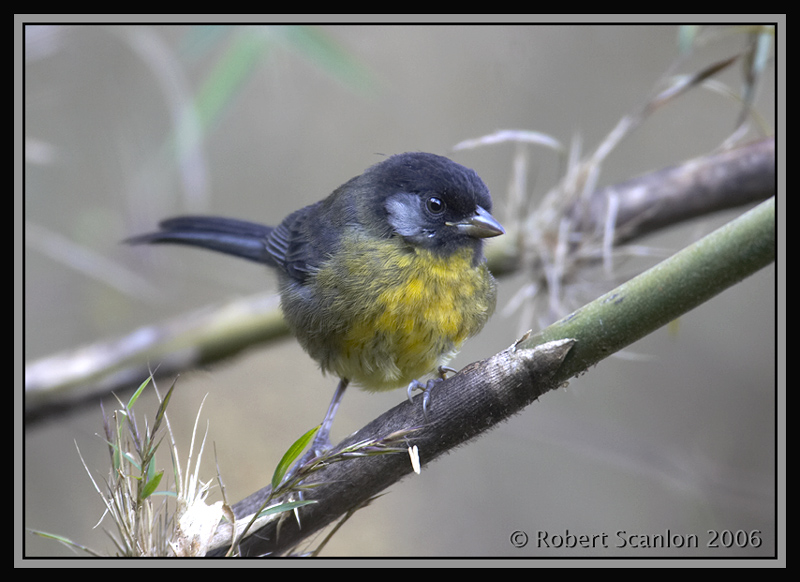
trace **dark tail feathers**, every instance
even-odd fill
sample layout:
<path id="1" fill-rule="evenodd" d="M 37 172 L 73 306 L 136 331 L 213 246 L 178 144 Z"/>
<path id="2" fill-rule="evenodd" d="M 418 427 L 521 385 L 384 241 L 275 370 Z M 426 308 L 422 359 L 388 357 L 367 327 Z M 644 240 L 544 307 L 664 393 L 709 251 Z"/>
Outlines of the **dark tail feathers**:
<path id="1" fill-rule="evenodd" d="M 159 224 L 160 231 L 129 238 L 125 242 L 132 244 L 156 244 L 165 243 L 180 244 L 205 248 L 273 266 L 276 265 L 266 249 L 266 241 L 275 228 L 241 220 L 217 217 L 193 216 L 184 216 L 165 220 Z"/>

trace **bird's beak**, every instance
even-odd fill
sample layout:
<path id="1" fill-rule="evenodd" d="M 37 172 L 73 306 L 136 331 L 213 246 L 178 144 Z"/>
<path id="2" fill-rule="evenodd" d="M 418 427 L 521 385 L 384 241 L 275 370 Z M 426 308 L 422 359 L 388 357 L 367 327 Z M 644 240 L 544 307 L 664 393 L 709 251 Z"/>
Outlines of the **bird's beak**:
<path id="1" fill-rule="evenodd" d="M 454 226 L 461 232 L 475 238 L 488 238 L 504 234 L 505 231 L 501 224 L 486 210 L 478 206 L 475 214 L 461 222 L 451 223 L 447 223 L 447 226 Z"/>

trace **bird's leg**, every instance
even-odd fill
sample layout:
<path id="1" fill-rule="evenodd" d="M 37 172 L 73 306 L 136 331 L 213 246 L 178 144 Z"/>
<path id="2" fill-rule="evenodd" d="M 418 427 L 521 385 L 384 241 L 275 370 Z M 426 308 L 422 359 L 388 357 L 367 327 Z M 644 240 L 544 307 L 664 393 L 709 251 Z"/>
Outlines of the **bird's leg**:
<path id="1" fill-rule="evenodd" d="M 333 422 L 335 416 L 349 382 L 347 378 L 342 378 L 337 387 L 326 414 L 315 437 L 310 446 L 309 450 L 295 463 L 293 468 L 289 470 L 289 475 L 293 474 L 295 470 L 315 458 L 320 456 L 332 446 L 330 440 L 330 432 Z"/>
<path id="2" fill-rule="evenodd" d="M 332 427 L 333 421 L 346 389 L 349 383 L 348 379 L 342 378 L 337 386 L 330 404 L 320 428 L 315 437 L 311 446 L 311 450 L 316 456 L 331 448 L 330 435 L 330 431 Z"/>

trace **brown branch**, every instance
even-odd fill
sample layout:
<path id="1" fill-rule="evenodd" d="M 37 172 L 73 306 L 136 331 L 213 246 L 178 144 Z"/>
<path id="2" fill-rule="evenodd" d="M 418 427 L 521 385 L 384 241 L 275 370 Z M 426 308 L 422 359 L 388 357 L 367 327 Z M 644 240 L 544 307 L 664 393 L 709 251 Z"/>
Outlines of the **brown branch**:
<path id="1" fill-rule="evenodd" d="M 615 229 L 615 243 L 620 244 L 694 218 L 764 200 L 775 194 L 775 139 L 768 138 L 731 150 L 708 155 L 679 165 L 650 173 L 619 184 L 598 190 L 591 195 L 589 204 L 592 210 L 587 214 L 588 220 L 578 224 L 578 230 L 591 232 L 602 227 L 602 223 L 597 224 L 597 219 L 606 216 L 609 203 L 613 196 L 617 198 L 618 206 Z"/>

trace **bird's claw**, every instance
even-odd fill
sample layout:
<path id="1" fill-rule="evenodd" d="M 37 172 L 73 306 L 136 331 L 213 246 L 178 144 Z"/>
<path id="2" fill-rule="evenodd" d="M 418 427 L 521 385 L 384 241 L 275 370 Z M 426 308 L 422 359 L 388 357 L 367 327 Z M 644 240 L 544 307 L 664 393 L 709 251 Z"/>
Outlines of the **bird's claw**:
<path id="1" fill-rule="evenodd" d="M 423 392 L 423 398 L 422 403 L 423 415 L 426 421 L 428 420 L 428 405 L 431 399 L 431 394 L 433 387 L 446 379 L 447 373 L 454 373 L 457 371 L 452 368 L 443 366 L 439 366 L 438 371 L 438 376 L 429 380 L 424 384 L 417 380 L 412 380 L 407 389 L 408 400 L 412 403 L 413 392 L 418 390 Z"/>

